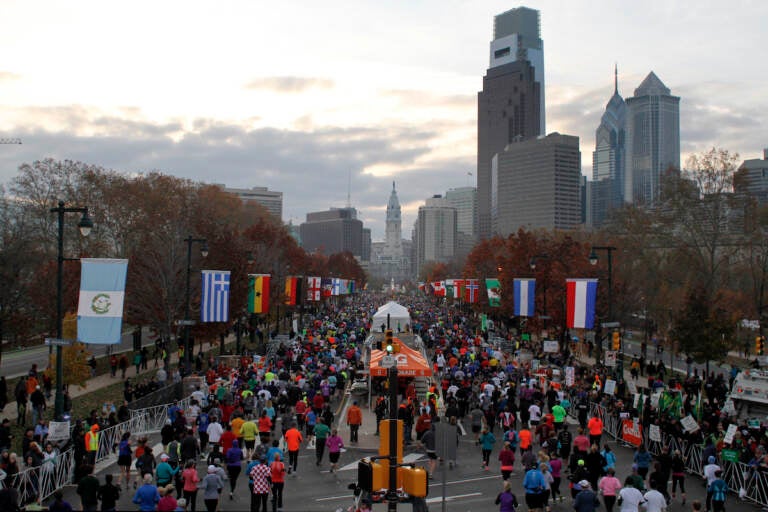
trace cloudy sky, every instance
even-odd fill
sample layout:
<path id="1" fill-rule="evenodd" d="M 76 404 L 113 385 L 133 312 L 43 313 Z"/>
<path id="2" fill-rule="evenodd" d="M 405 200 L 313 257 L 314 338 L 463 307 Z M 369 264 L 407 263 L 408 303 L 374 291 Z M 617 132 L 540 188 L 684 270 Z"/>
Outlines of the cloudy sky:
<path id="1" fill-rule="evenodd" d="M 378 240 L 383 237 L 385 208 L 392 180 L 396 180 L 404 215 L 403 232 L 408 238 L 418 206 L 428 196 L 473 183 L 476 153 L 476 95 L 486 69 L 494 15 L 523 4 L 540 10 L 545 51 L 547 130 L 580 136 L 584 173 L 590 171 L 595 127 L 613 88 L 613 65 L 619 63 L 619 92 L 627 98 L 651 69 L 681 98 L 681 157 L 719 145 L 746 158 L 757 158 L 768 144 L 768 72 L 764 32 L 768 1 L 691 2 L 590 0 L 532 1 L 522 4 L 507 1 L 409 0 L 286 1 L 228 0 L 209 2 L 164 0 L 123 2 L 2 0 L 0 8 L 0 137 L 22 137 L 23 146 L 0 146 L 0 184 L 11 180 L 20 164 L 47 157 L 74 159 L 128 172 L 155 170 L 200 181 L 244 188 L 263 186 L 284 192 L 284 220 L 303 221 L 306 212 L 345 205 L 351 180 L 351 201 Z"/>

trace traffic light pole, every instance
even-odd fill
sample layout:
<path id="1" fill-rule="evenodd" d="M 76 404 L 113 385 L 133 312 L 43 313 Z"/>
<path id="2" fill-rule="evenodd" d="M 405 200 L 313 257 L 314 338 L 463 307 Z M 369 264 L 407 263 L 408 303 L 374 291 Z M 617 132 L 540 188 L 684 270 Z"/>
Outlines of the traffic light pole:
<path id="1" fill-rule="evenodd" d="M 394 366 L 388 369 L 388 380 L 390 409 L 389 414 L 389 485 L 387 494 L 388 508 L 388 512 L 396 512 L 398 500 L 397 491 L 397 458 L 398 448 L 397 444 L 399 439 L 397 418 L 398 408 L 398 392 L 397 388 L 398 372 L 397 367 Z"/>

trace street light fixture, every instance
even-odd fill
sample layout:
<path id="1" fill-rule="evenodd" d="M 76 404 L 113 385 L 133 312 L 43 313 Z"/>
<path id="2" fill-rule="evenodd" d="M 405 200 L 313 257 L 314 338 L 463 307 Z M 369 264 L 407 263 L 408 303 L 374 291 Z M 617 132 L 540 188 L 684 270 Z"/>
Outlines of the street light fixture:
<path id="1" fill-rule="evenodd" d="M 596 251 L 605 251 L 607 254 L 608 278 L 608 315 L 607 322 L 611 323 L 614 322 L 613 317 L 612 284 L 612 254 L 617 248 L 613 246 L 592 246 L 590 253 L 588 257 L 590 264 L 594 266 L 598 263 L 599 259 Z M 620 340 L 619 352 L 619 356 L 617 359 L 617 373 L 619 376 L 623 376 L 623 363 L 622 356 L 623 344 Z M 598 349 L 597 360 L 599 360 L 600 353 L 602 350 L 602 339 L 595 345 Z"/>
<path id="2" fill-rule="evenodd" d="M 191 234 L 184 240 L 187 244 L 187 258 L 186 281 L 186 293 L 185 298 L 186 302 L 186 306 L 184 322 L 184 354 L 186 374 L 191 375 L 191 348 L 189 342 L 189 335 L 190 325 L 193 323 L 190 318 L 190 291 L 192 248 L 192 244 L 197 243 L 201 245 L 200 250 L 201 256 L 205 259 L 208 255 L 209 251 L 206 239 L 193 238 Z"/>
<path id="3" fill-rule="evenodd" d="M 57 287 L 56 336 L 57 340 L 56 349 L 56 389 L 54 409 L 54 418 L 59 419 L 63 414 L 64 410 L 63 381 L 63 355 L 62 351 L 63 321 L 63 267 L 64 261 L 78 261 L 80 258 L 65 258 L 63 254 L 64 246 L 64 213 L 83 213 L 78 225 L 81 236 L 88 236 L 94 225 L 92 219 L 88 216 L 88 207 L 65 207 L 64 201 L 58 201 L 58 207 L 49 209 L 51 213 L 56 213 L 58 218 L 57 249 Z"/>

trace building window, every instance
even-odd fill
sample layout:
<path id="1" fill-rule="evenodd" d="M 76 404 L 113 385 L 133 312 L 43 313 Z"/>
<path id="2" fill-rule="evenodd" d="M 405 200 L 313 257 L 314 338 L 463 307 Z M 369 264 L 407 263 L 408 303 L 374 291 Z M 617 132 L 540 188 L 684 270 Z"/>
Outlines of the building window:
<path id="1" fill-rule="evenodd" d="M 497 59 L 510 55 L 511 52 L 509 47 L 507 47 L 495 51 L 494 54 L 494 58 Z"/>

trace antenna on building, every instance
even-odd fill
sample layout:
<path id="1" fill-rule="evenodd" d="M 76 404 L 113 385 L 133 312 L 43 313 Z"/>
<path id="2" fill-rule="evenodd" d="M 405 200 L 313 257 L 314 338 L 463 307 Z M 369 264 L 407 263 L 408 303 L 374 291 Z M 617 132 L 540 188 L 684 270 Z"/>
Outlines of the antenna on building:
<path id="1" fill-rule="evenodd" d="M 618 94 L 618 78 L 617 63 L 615 63 L 615 94 Z"/>
<path id="2" fill-rule="evenodd" d="M 348 180 L 347 201 L 347 205 L 346 203 L 347 208 L 351 208 L 351 170 L 349 170 L 348 173 Z"/>

